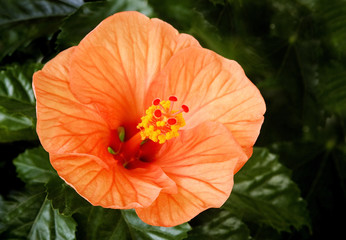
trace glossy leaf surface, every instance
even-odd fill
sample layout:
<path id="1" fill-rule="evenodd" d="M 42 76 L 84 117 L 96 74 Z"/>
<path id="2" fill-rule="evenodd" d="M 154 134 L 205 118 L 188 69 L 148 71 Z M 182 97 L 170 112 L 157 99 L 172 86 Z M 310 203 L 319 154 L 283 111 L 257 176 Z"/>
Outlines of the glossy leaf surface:
<path id="1" fill-rule="evenodd" d="M 236 184 L 230 197 L 223 207 L 238 216 L 242 216 L 245 221 L 260 223 L 271 226 L 279 231 L 290 231 L 290 227 L 293 226 L 298 229 L 304 226 L 310 226 L 308 214 L 306 208 L 306 204 L 300 196 L 299 190 L 296 184 L 290 180 L 290 172 L 287 168 L 280 164 L 276 155 L 269 153 L 267 149 L 256 148 L 254 152 L 253 156 L 242 170 L 236 176 L 235 180 Z"/>
<path id="2" fill-rule="evenodd" d="M 1 135 L 0 142 L 11 142 L 17 140 L 32 140 L 37 138 L 35 131 L 36 118 L 35 107 L 35 99 L 32 87 L 32 74 L 41 68 L 42 64 L 26 64 L 21 66 L 17 65 L 11 65 L 0 71 L 0 133 Z"/>

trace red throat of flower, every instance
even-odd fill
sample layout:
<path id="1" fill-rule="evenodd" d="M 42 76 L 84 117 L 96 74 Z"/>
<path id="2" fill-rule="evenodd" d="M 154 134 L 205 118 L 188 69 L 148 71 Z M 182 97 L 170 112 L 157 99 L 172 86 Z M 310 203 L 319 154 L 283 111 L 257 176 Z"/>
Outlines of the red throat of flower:
<path id="1" fill-rule="evenodd" d="M 179 136 L 178 130 L 186 124 L 182 114 L 183 112 L 188 113 L 190 108 L 183 104 L 179 110 L 174 109 L 174 103 L 178 100 L 176 96 L 170 96 L 168 100 L 155 99 L 150 107 L 146 111 L 146 115 L 141 118 L 141 122 L 137 125 L 138 133 L 133 136 L 128 140 L 124 142 L 124 129 L 120 127 L 118 130 L 119 138 L 121 142 L 119 149 L 116 151 L 109 147 L 108 151 L 128 169 L 130 162 L 133 168 L 134 162 L 143 161 L 144 158 L 149 155 L 147 151 L 154 151 L 160 147 L 159 145 L 175 137 Z"/>

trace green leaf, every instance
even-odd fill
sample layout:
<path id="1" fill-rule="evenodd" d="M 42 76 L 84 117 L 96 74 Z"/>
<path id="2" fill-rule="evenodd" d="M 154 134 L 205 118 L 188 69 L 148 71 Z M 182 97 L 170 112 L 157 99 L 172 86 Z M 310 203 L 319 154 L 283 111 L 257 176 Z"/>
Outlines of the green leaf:
<path id="1" fill-rule="evenodd" d="M 37 136 L 35 132 L 35 99 L 32 87 L 32 76 L 35 71 L 39 70 L 42 66 L 41 64 L 35 64 L 33 63 L 20 66 L 16 65 L 8 66 L 5 69 L 0 71 L 0 142 L 9 142 L 17 140 L 30 140 L 37 139 Z"/>
<path id="2" fill-rule="evenodd" d="M 48 153 L 41 147 L 37 147 L 39 148 L 30 149 L 19 155 L 13 162 L 16 167 L 16 169 L 19 178 L 23 181 L 27 183 L 46 183 L 50 179 L 57 176 L 56 171 L 52 167 L 50 163 Z"/>
<path id="3" fill-rule="evenodd" d="M 187 232 L 192 228 L 186 223 L 173 227 L 162 227 L 152 226 L 147 224 L 140 220 L 134 210 L 122 210 L 121 213 L 127 224 L 131 235 L 132 239 L 142 239 L 173 240 L 178 240 L 183 239 L 187 237 Z"/>
<path id="4" fill-rule="evenodd" d="M 36 186 L 34 191 L 32 190 L 24 192 L 15 192 L 10 195 L 8 200 L 0 199 L 0 213 L 2 214 L 0 220 L 0 239 L 29 239 L 38 240 L 59 239 L 64 240 L 62 239 L 70 240 L 75 239 L 76 224 L 72 217 L 62 216 L 58 214 L 58 211 L 52 209 L 50 201 L 46 199 L 44 190 L 38 186 Z"/>
<path id="5" fill-rule="evenodd" d="M 38 212 L 43 201 L 44 201 L 45 195 L 44 191 L 28 191 L 24 192 L 12 192 L 8 200 L 1 199 L 0 204 L 0 210 L 1 214 L 0 223 L 0 239 L 7 239 L 11 237 L 16 238 L 26 238 L 31 228 L 34 219 Z"/>
<path id="6" fill-rule="evenodd" d="M 90 206 L 90 203 L 83 198 L 71 187 L 66 184 L 61 178 L 57 176 L 58 177 L 51 178 L 46 185 L 47 193 L 48 193 L 47 198 L 52 201 L 53 208 L 58 210 L 60 214 L 70 216 L 75 213 L 79 211 L 83 208 Z"/>
<path id="7" fill-rule="evenodd" d="M 83 211 L 74 215 L 75 218 L 78 223 L 77 232 L 77 239 L 96 240 L 102 239 L 113 240 L 125 240 L 130 239 L 128 229 L 126 224 L 119 210 L 110 209 L 106 209 L 101 207 L 91 207 L 83 209 Z"/>
<path id="8" fill-rule="evenodd" d="M 42 68 L 42 64 L 30 63 L 32 64 L 21 65 L 23 66 L 14 65 L 6 67 L 5 70 L 0 70 L 0 104 L 8 110 L 19 111 L 17 110 L 23 111 L 35 104 L 35 99 L 34 94 L 32 88 L 32 77 L 33 73 Z M 16 106 L 17 102 L 23 104 L 22 106 Z"/>
<path id="9" fill-rule="evenodd" d="M 243 221 L 247 221 L 259 224 L 266 224 L 280 231 L 285 231 L 290 232 L 292 226 L 297 229 L 306 226 L 310 227 L 310 223 L 305 201 L 300 196 L 300 192 L 297 186 L 290 178 L 290 171 L 286 168 L 278 161 L 278 157 L 267 150 L 263 148 L 255 148 L 252 158 L 245 165 L 240 172 L 235 175 L 235 184 L 229 200 L 224 204 L 223 208 L 228 210 L 237 216 L 242 216 Z"/>
<path id="10" fill-rule="evenodd" d="M 67 240 L 71 240 L 76 239 L 75 234 L 76 228 L 76 224 L 72 217 L 65 216 L 59 215 L 58 211 L 53 209 L 52 208 L 49 200 L 46 199 L 43 203 L 35 219 L 28 236 L 28 239 L 37 240 L 49 240 L 54 239 Z"/>
<path id="11" fill-rule="evenodd" d="M 174 227 L 157 227 L 146 224 L 138 218 L 134 210 L 123 210 L 107 209 L 100 207 L 90 206 L 92 207 L 86 208 L 74 215 L 74 216 L 78 223 L 78 234 L 77 238 L 81 239 L 96 240 L 100 239 L 119 240 L 126 240 L 130 239 L 137 240 L 149 240 L 153 239 L 160 240 L 179 240 L 187 237 L 187 233 L 191 228 L 187 223 Z"/>
<path id="12" fill-rule="evenodd" d="M 215 216 L 207 221 L 203 224 L 193 229 L 189 235 L 188 240 L 212 239 L 213 240 L 246 240 L 251 239 L 249 230 L 246 225 L 237 217 L 226 211 L 220 211 L 217 216 Z"/>
<path id="13" fill-rule="evenodd" d="M 150 15 L 152 11 L 145 0 L 107 0 L 109 1 L 97 2 L 90 2 L 86 3 L 82 6 L 73 14 L 66 19 L 60 29 L 61 33 L 58 35 L 58 39 L 57 43 L 59 49 L 63 49 L 72 46 L 77 45 L 80 41 L 84 37 L 103 20 L 109 16 L 117 12 L 126 11 L 138 11 L 143 13 L 147 15 Z"/>
<path id="14" fill-rule="evenodd" d="M 57 31 L 63 18 L 75 11 L 83 2 L 82 0 L 59 0 L 53 1 L 31 0 L 23 0 L 19 1 L 7 0 L 1 0 L 0 17 L 0 60 L 5 56 L 11 54 L 20 47 L 26 46 L 33 40 L 42 36 L 49 35 Z"/>
<path id="15" fill-rule="evenodd" d="M 37 136 L 35 130 L 35 124 L 34 119 L 30 118 L 19 113 L 10 113 L 0 106 L 0 142 L 10 142 L 22 140 L 36 140 Z"/>

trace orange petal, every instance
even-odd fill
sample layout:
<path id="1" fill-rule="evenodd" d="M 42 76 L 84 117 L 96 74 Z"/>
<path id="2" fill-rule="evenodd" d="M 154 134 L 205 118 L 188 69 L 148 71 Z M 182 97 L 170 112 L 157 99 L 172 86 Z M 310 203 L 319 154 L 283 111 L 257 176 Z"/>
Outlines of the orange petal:
<path id="1" fill-rule="evenodd" d="M 149 164 L 144 168 L 138 168 L 129 170 L 118 164 L 113 164 L 111 168 L 107 169 L 96 163 L 102 160 L 95 159 L 98 157 L 84 154 L 51 154 L 50 157 L 52 166 L 56 169 L 60 177 L 62 178 L 82 196 L 92 204 L 107 208 L 126 209 L 140 207 L 147 207 L 155 200 L 161 191 L 170 192 L 176 192 L 176 184 L 157 166 Z"/>
<path id="2" fill-rule="evenodd" d="M 117 127 L 117 122 L 125 123 L 131 122 L 138 123 L 138 119 L 144 114 L 143 98 L 149 85 L 152 80 L 167 63 L 172 56 L 181 49 L 194 45 L 199 47 L 199 43 L 191 36 L 184 34 L 180 34 L 170 25 L 158 19 L 150 19 L 143 15 L 137 12 L 122 12 L 114 15 L 106 19 L 82 40 L 77 49 L 73 57 L 70 75 L 72 91 L 81 102 L 94 104 L 112 128 Z"/>
<path id="3" fill-rule="evenodd" d="M 190 112 L 185 115 L 186 124 L 186 128 L 193 127 L 206 120 L 218 121 L 226 125 L 248 156 L 252 154 L 252 147 L 258 136 L 263 120 L 263 115 L 265 111 L 265 103 L 259 91 L 256 87 L 246 76 L 240 65 L 234 61 L 226 59 L 211 51 L 200 48 L 193 47 L 183 50 L 176 54 L 170 61 L 159 77 L 153 83 L 149 91 L 152 95 L 147 96 L 148 101 L 154 97 L 160 97 L 164 99 L 171 95 L 176 95 L 179 100 L 177 104 L 185 104 L 190 107 Z M 147 105 L 151 104 L 146 102 Z"/>
<path id="4" fill-rule="evenodd" d="M 226 127 L 219 123 L 213 122 L 205 122 L 192 129 L 187 130 L 182 132 L 180 137 L 169 141 L 163 145 L 156 158 L 155 164 L 159 165 L 166 174 L 177 184 L 178 194 L 161 193 L 151 206 L 147 208 L 137 208 L 136 210 L 139 217 L 145 222 L 152 225 L 165 226 L 174 226 L 188 221 L 199 213 L 211 207 L 220 207 L 229 197 L 233 184 L 233 172 L 238 161 L 242 161 L 247 158 Z"/>
<path id="5" fill-rule="evenodd" d="M 35 94 L 37 101 L 37 132 L 43 146 L 49 153 L 62 153 L 73 152 L 94 154 L 100 156 L 108 153 L 107 151 L 110 135 L 107 124 L 101 117 L 93 106 L 82 104 L 73 96 L 69 88 L 67 77 L 69 69 L 70 56 L 74 54 L 75 48 L 71 48 L 61 53 L 52 60 L 46 64 L 42 70 L 35 73 L 33 77 L 33 83 Z"/>

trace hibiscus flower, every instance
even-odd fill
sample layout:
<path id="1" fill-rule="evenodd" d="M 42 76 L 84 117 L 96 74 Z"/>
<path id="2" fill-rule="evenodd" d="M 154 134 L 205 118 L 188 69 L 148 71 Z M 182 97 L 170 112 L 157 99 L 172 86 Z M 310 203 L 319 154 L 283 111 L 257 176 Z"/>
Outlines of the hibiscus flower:
<path id="1" fill-rule="evenodd" d="M 37 133 L 44 148 L 50 155 L 50 162 L 62 179 L 93 205 L 117 209 L 135 209 L 139 217 L 148 224 L 162 226 L 174 226 L 187 221 L 206 209 L 220 207 L 230 195 L 233 185 L 233 176 L 245 163 L 252 154 L 252 148 L 259 134 L 265 110 L 264 101 L 259 91 L 250 81 L 239 64 L 201 47 L 196 39 L 186 34 L 180 34 L 170 25 L 158 19 L 150 19 L 138 12 L 122 12 L 109 17 L 102 22 L 82 40 L 78 46 L 67 49 L 48 62 L 43 69 L 34 74 L 33 82 L 37 104 Z"/>

